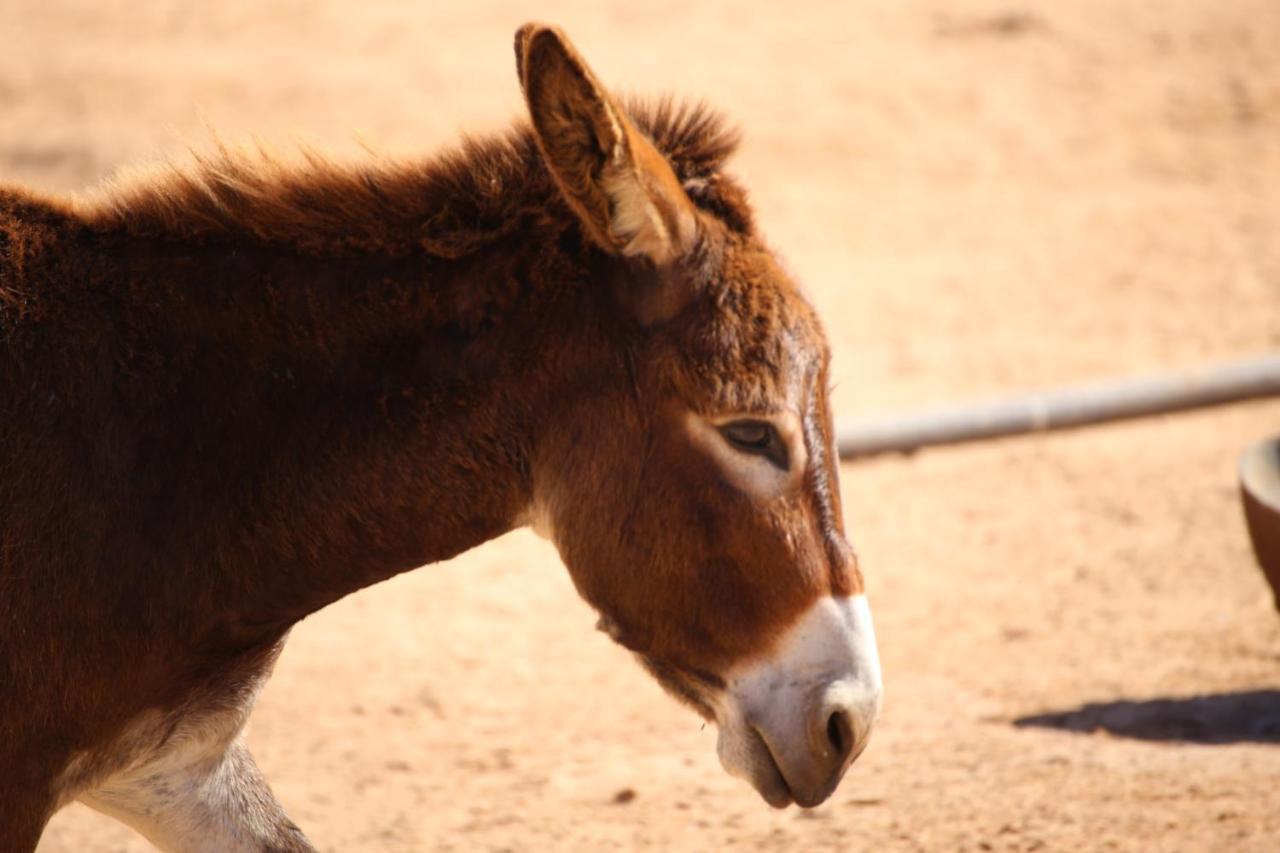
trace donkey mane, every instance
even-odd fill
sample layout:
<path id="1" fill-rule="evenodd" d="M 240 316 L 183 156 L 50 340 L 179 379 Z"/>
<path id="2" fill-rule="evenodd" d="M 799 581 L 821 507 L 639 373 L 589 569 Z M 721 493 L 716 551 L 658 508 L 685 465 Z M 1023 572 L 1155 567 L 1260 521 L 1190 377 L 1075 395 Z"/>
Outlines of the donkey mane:
<path id="1" fill-rule="evenodd" d="M 259 144 L 249 149 L 229 146 L 216 138 L 212 153 L 193 152 L 189 164 L 169 163 L 123 173 L 71 205 L 76 215 L 94 230 L 185 241 L 246 240 L 316 255 L 351 255 L 372 252 L 400 256 L 420 253 L 444 259 L 462 258 L 520 228 L 529 216 L 543 215 L 563 203 L 542 163 L 529 123 L 521 121 L 504 133 L 466 139 L 459 146 L 418 162 L 383 159 L 357 164 L 341 163 L 306 147 L 296 157 L 282 156 Z M 632 101 L 627 107 L 635 122 L 667 157 L 695 203 L 722 218 L 734 231 L 752 230 L 743 190 L 717 173 L 736 148 L 740 135 L 704 104 L 679 103 L 665 97 L 654 102 Z"/>

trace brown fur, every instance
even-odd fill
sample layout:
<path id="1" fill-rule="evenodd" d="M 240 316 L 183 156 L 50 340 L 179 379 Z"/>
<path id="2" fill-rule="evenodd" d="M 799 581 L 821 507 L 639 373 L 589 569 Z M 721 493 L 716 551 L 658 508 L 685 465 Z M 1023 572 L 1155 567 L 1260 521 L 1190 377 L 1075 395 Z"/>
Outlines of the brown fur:
<path id="1" fill-rule="evenodd" d="M 526 225 L 529 216 L 562 216 L 564 204 L 543 162 L 531 127 L 523 120 L 504 134 L 466 140 L 457 148 L 418 162 L 378 161 L 345 165 L 312 150 L 289 156 L 263 146 L 239 147 L 219 143 L 212 153 L 192 152 L 189 163 L 128 170 L 84 198 L 64 201 L 57 205 L 99 231 L 170 240 L 238 240 L 327 256 L 423 254 L 453 260 L 475 252 Z M 682 103 L 666 98 L 655 101 L 632 100 L 625 109 L 666 158 L 697 203 L 711 209 L 743 233 L 752 229 L 744 192 L 720 171 L 738 145 L 739 134 L 705 105 Z"/>
<path id="2" fill-rule="evenodd" d="M 172 740 L 208 709 L 236 705 L 296 620 L 351 592 L 419 565 L 444 560 L 518 525 L 534 499 L 552 514 L 558 546 L 580 590 L 668 685 L 698 703 L 729 664 L 759 652 L 814 596 L 861 587 L 841 526 L 825 392 L 826 349 L 815 316 L 758 241 L 743 191 L 721 171 L 737 137 L 706 109 L 664 102 L 624 110 L 685 191 L 698 221 L 698 241 L 667 266 L 613 254 L 598 222 L 560 192 L 528 124 L 424 162 L 341 166 L 311 153 L 293 165 L 271 154 L 220 148 L 192 164 L 123 179 L 85 199 L 55 200 L 17 189 L 0 189 L 0 768 L 0 850 L 30 850 L 52 811 L 121 769 L 121 740 L 144 712 L 161 714 Z M 803 490 L 764 508 L 724 484 L 708 461 L 677 439 L 680 412 L 750 411 L 775 405 L 789 370 L 808 376 L 812 461 Z M 297 842 L 280 812 L 280 848 Z"/>

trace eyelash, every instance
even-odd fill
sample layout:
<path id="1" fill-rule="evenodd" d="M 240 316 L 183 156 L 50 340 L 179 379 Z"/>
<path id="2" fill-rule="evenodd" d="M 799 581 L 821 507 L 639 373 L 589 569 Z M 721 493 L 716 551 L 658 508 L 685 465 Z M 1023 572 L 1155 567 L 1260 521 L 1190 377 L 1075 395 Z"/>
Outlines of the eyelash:
<path id="1" fill-rule="evenodd" d="M 750 420 L 742 420 L 722 425 L 719 429 L 725 440 L 739 452 L 763 457 L 784 472 L 790 468 L 787 449 L 773 425 L 766 421 Z"/>

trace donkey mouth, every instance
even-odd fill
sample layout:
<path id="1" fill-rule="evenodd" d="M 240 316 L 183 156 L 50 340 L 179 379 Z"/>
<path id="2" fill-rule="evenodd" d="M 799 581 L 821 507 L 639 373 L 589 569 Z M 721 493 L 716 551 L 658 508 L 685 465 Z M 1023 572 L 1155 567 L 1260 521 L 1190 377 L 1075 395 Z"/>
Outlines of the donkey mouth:
<path id="1" fill-rule="evenodd" d="M 769 777 L 760 781 L 768 781 L 768 787 L 751 780 L 767 803 L 776 808 L 785 808 L 793 803 L 803 808 L 814 808 L 826 801 L 834 792 L 841 780 L 848 765 L 831 775 L 824 784 L 815 788 L 802 785 L 794 786 L 789 781 L 765 733 L 754 727 L 750 727 L 750 735 L 758 744 L 763 757 L 758 766 L 765 768 L 763 775 Z M 781 797 L 776 793 L 782 791 Z"/>
<path id="2" fill-rule="evenodd" d="M 859 756 L 867 744 L 866 737 L 854 742 L 850 723 L 841 729 L 839 716 L 833 715 L 822 733 L 823 745 L 810 751 L 794 743 L 789 751 L 787 729 L 777 736 L 771 735 L 770 727 L 742 718 L 721 723 L 717 751 L 726 771 L 747 781 L 771 807 L 782 809 L 794 804 L 804 808 L 814 808 L 829 799 L 838 787 L 848 769 Z M 831 733 L 833 729 L 841 730 L 838 736 Z"/>
<path id="3" fill-rule="evenodd" d="M 752 742 L 752 750 L 756 755 L 756 761 L 753 762 L 751 783 L 770 806 L 780 809 L 784 809 L 793 804 L 796 798 L 762 734 L 752 726 L 748 731 L 748 736 Z"/>
<path id="4" fill-rule="evenodd" d="M 722 728 L 718 748 L 722 763 L 729 774 L 745 778 L 767 803 L 774 808 L 784 809 L 796 802 L 796 798 L 762 734 L 753 726 L 744 726 L 731 734 Z"/>

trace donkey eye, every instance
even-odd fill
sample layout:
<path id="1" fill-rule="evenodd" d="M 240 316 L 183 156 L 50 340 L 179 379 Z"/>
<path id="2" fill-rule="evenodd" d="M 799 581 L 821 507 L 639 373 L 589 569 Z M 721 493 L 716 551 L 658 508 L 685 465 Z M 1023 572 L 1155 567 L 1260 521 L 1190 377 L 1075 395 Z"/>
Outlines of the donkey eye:
<path id="1" fill-rule="evenodd" d="M 727 423 L 721 426 L 719 430 L 728 443 L 741 452 L 764 457 L 780 469 L 787 470 L 789 466 L 786 448 L 772 424 L 764 421 L 744 420 Z"/>

